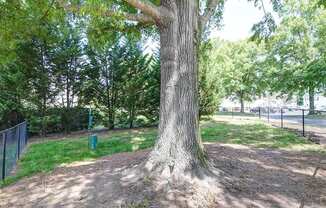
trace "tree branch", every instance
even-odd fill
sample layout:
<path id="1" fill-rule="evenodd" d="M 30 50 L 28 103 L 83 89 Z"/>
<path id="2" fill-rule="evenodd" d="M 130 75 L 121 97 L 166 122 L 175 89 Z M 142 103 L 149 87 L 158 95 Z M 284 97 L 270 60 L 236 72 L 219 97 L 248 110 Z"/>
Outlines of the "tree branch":
<path id="1" fill-rule="evenodd" d="M 267 12 L 266 12 L 263 0 L 260 0 L 261 4 L 263 10 L 265 15 L 267 15 Z"/>
<path id="2" fill-rule="evenodd" d="M 45 12 L 40 19 L 42 20 L 46 18 L 48 15 L 55 1 L 56 0 L 52 0 L 48 8 Z"/>
<path id="3" fill-rule="evenodd" d="M 201 15 L 200 20 L 200 27 L 201 31 L 202 31 L 209 21 L 212 16 L 214 15 L 216 8 L 220 1 L 221 0 L 207 0 L 207 5 L 203 15 Z"/>
<path id="4" fill-rule="evenodd" d="M 145 14 L 150 16 L 151 17 L 156 21 L 159 22 L 161 19 L 161 15 L 160 8 L 149 2 L 144 2 L 144 0 L 123 0 L 125 1 L 130 5 L 138 9 Z"/>
<path id="5" fill-rule="evenodd" d="M 136 21 L 143 24 L 150 25 L 155 23 L 154 19 L 150 16 L 145 14 L 138 13 L 140 14 L 134 14 L 122 12 L 112 10 L 108 10 L 98 15 L 102 16 L 111 17 L 115 16 L 119 16 L 127 20 L 132 21 Z M 81 11 L 81 6 L 79 5 L 66 4 L 63 0 L 58 0 L 59 5 L 66 10 L 73 13 L 77 13 Z"/>
<path id="6" fill-rule="evenodd" d="M 139 23 L 135 25 L 129 25 L 125 26 L 122 28 L 119 27 L 115 27 L 111 25 L 105 26 L 102 28 L 100 29 L 103 31 L 112 31 L 112 30 L 125 33 L 135 32 L 149 27 L 150 25 L 151 27 L 151 25 L 140 23 Z"/>
<path id="7" fill-rule="evenodd" d="M 153 24 L 155 23 L 154 19 L 151 17 L 147 15 L 143 14 L 135 14 L 127 13 L 112 11 L 106 11 L 104 15 L 105 16 L 120 16 L 127 20 L 132 21 L 136 21 L 143 24 L 149 24 L 147 25 Z"/>

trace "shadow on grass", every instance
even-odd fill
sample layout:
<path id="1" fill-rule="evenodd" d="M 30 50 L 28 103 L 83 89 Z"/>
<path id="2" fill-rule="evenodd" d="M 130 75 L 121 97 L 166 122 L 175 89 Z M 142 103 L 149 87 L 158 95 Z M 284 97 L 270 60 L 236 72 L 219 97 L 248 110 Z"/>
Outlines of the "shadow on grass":
<path id="1" fill-rule="evenodd" d="M 32 143 L 28 148 L 26 152 L 18 162 L 18 167 L 15 175 L 7 177 L 4 181 L 0 182 L 0 186 L 8 185 L 18 180 L 23 177 L 32 175 L 38 173 L 42 173 L 52 171 L 54 168 L 64 164 L 68 164 L 77 161 L 89 160 L 122 152 L 131 152 L 152 147 L 154 144 L 156 136 L 156 131 L 152 129 L 150 129 L 143 131 L 137 131 L 116 133 L 107 137 L 103 136 L 99 140 L 97 148 L 93 151 L 88 148 L 88 139 L 84 137 L 77 139 L 69 139 L 48 141 L 36 143 Z"/>
<path id="2" fill-rule="evenodd" d="M 99 141 L 97 149 L 94 151 L 88 150 L 88 142 L 87 138 L 83 137 L 79 139 L 69 139 L 48 141 L 37 143 L 32 143 L 25 154 L 18 163 L 18 168 L 15 175 L 8 177 L 5 181 L 1 182 L 1 186 L 10 184 L 25 176 L 30 176 L 36 173 L 52 171 L 56 167 L 73 162 L 93 159 L 122 152 L 131 152 L 152 147 L 154 145 L 157 132 L 153 127 L 148 129 L 124 131 L 108 135 L 101 135 Z M 262 148 L 283 148 L 300 147 L 300 151 L 315 151 L 325 153 L 326 151 L 320 147 L 309 142 L 293 133 L 283 130 L 267 126 L 263 124 L 254 124 L 236 125 L 223 122 L 218 122 L 211 120 L 207 120 L 202 123 L 201 131 L 203 142 L 220 143 L 239 144 Z"/>
<path id="3" fill-rule="evenodd" d="M 252 145 L 256 147 L 269 148 L 283 148 L 290 147 L 296 145 L 313 145 L 312 143 L 306 140 L 302 137 L 297 136 L 296 134 L 277 128 L 273 128 L 263 124 L 253 124 L 237 125 L 231 124 L 224 122 L 217 122 L 211 121 L 208 123 L 204 124 L 201 130 L 202 134 L 203 140 L 207 142 L 218 142 L 227 143 L 248 145 Z"/>
<path id="4" fill-rule="evenodd" d="M 221 179 L 217 185 L 221 189 L 221 193 L 217 196 L 216 207 L 233 208 L 262 207 L 277 207 L 281 208 L 298 207 L 304 201 L 305 207 L 318 208 L 325 207 L 326 202 L 323 196 L 326 190 L 325 171 L 320 170 L 315 179 L 311 179 L 312 172 L 318 164 L 319 158 L 312 154 L 281 151 L 276 150 L 239 147 L 234 147 L 227 144 L 211 144 L 206 147 L 215 167 L 220 171 L 219 179 Z M 3 200 L 9 200 L 17 206 L 22 205 L 33 207 L 61 207 L 65 206 L 78 207 L 172 207 L 188 207 L 188 200 L 193 196 L 192 190 L 182 187 L 172 195 L 156 186 L 149 180 L 144 185 L 144 180 L 140 181 L 126 180 L 123 171 L 135 166 L 146 158 L 147 152 L 139 152 L 131 154 L 116 155 L 97 160 L 89 164 L 77 166 L 71 166 L 57 170 L 45 179 L 46 189 L 40 180 L 32 180 L 26 183 L 17 184 L 18 187 L 9 187 L 5 190 L 7 194 Z M 21 190 L 18 185 L 28 187 Z M 127 157 L 124 161 L 121 157 Z"/>

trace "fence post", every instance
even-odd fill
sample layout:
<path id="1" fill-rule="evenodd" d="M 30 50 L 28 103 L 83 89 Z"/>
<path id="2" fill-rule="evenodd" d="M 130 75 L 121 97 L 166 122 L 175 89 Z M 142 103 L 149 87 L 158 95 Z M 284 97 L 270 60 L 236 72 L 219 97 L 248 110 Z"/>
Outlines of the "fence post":
<path id="1" fill-rule="evenodd" d="M 305 136 L 305 122 L 304 113 L 304 109 L 302 109 L 302 135 Z"/>
<path id="2" fill-rule="evenodd" d="M 17 149 L 18 147 L 17 157 L 19 160 L 20 156 L 20 147 L 21 137 L 20 139 L 21 135 L 21 131 L 20 133 L 21 129 L 21 125 L 19 125 L 18 127 L 17 125 L 18 131 L 18 142 Z"/>
<path id="3" fill-rule="evenodd" d="M 2 134 L 3 140 L 3 156 L 2 160 L 3 158 L 2 165 L 2 180 L 6 179 L 5 178 L 6 172 L 6 168 L 5 170 L 6 166 L 6 141 L 7 143 L 6 133 L 4 133 Z"/>
<path id="4" fill-rule="evenodd" d="M 27 121 L 25 121 L 24 126 L 24 148 L 26 146 L 27 140 L 29 136 L 28 133 L 29 132 L 28 129 Z"/>
<path id="5" fill-rule="evenodd" d="M 281 107 L 281 128 L 283 128 L 283 109 Z"/>
<path id="6" fill-rule="evenodd" d="M 259 107 L 259 119 L 261 119 L 261 107 Z"/>
<path id="7" fill-rule="evenodd" d="M 234 116 L 234 111 L 233 113 L 234 110 L 232 106 L 232 119 Z"/>
<path id="8" fill-rule="evenodd" d="M 268 121 L 269 123 L 270 115 L 270 107 L 268 105 Z"/>

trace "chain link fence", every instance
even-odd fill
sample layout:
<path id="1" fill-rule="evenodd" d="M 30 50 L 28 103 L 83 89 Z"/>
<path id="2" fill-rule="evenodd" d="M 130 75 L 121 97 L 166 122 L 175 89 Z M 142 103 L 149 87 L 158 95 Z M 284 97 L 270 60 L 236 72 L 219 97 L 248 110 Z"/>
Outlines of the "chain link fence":
<path id="1" fill-rule="evenodd" d="M 3 181 L 7 175 L 8 176 L 15 166 L 16 162 L 19 158 L 27 143 L 27 123 L 26 121 L 24 122 L 19 124 L 11 128 L 1 131 L 0 132 L 0 177 Z"/>

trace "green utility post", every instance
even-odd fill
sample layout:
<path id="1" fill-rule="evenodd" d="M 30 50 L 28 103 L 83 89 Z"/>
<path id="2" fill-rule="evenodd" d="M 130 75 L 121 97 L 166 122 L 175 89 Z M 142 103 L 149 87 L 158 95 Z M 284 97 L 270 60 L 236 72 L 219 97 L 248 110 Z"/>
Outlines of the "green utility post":
<path id="1" fill-rule="evenodd" d="M 90 107 L 89 109 L 89 113 L 88 126 L 88 130 L 90 134 L 88 140 L 88 145 L 89 149 L 94 150 L 96 149 L 97 145 L 97 135 L 95 134 L 91 134 L 91 132 L 93 121 L 92 111 Z"/>

